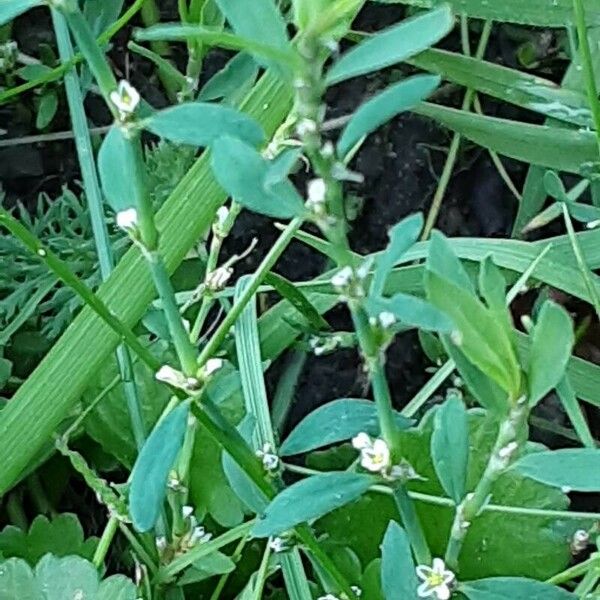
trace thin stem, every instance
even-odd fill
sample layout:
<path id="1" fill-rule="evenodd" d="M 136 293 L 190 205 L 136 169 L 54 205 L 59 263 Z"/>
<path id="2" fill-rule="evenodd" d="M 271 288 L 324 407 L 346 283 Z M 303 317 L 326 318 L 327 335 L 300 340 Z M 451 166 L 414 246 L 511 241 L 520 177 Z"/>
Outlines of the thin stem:
<path id="1" fill-rule="evenodd" d="M 111 516 L 106 527 L 105 528 L 94 553 L 92 561 L 94 565 L 97 569 L 101 569 L 104 563 L 105 558 L 115 535 L 119 527 L 119 521 L 117 517 Z"/>
<path id="2" fill-rule="evenodd" d="M 210 600 L 218 600 L 220 597 L 222 592 L 230 577 L 230 573 L 224 573 L 219 579 L 211 595 Z M 233 562 L 237 564 L 241 557 L 245 547 L 248 542 L 248 536 L 243 536 L 240 540 L 233 553 L 230 558 Z"/>
<path id="3" fill-rule="evenodd" d="M 269 272 L 288 245 L 303 222 L 301 218 L 296 218 L 290 222 L 263 260 L 258 268 L 252 276 L 250 282 L 219 326 L 214 334 L 203 349 L 198 360 L 199 365 L 201 366 L 218 351 L 233 325 L 247 304 L 256 292 L 268 272 Z"/>
<path id="4" fill-rule="evenodd" d="M 432 558 L 414 503 L 403 485 L 398 485 L 395 490 L 393 495 L 405 529 L 411 544 L 416 559 L 419 564 L 427 565 L 431 564 Z"/>
<path id="5" fill-rule="evenodd" d="M 271 551 L 269 544 L 266 544 L 263 552 L 263 556 L 258 570 L 256 573 L 255 587 L 252 596 L 253 600 L 261 600 L 263 596 L 263 591 L 268 575 L 268 567 Z"/>
<path id="6" fill-rule="evenodd" d="M 462 138 L 460 134 L 456 133 L 453 136 L 449 149 L 448 155 L 425 223 L 421 239 L 427 241 L 434 227 L 442 205 L 443 199 L 447 190 L 454 168 L 457 158 Z M 492 29 L 492 21 L 485 21 L 475 56 L 480 59 L 484 56 Z M 474 89 L 468 88 L 465 93 L 461 109 L 466 111 L 470 109 L 475 93 Z M 465 33 L 464 25 L 462 29 L 463 39 L 463 49 L 468 51 L 468 45 L 464 39 Z"/>
<path id="7" fill-rule="evenodd" d="M 554 585 L 560 585 L 581 576 L 593 567 L 600 565 L 600 557 L 597 553 L 593 553 L 589 558 L 582 562 L 572 566 L 548 579 L 547 582 Z"/>
<path id="8" fill-rule="evenodd" d="M 600 101 L 598 98 L 598 89 L 596 83 L 591 50 L 587 33 L 585 10 L 582 0 L 573 0 L 573 4 L 579 43 L 579 47 L 581 62 L 584 71 L 587 95 L 594 122 L 598 145 L 600 151 Z"/>
<path id="9" fill-rule="evenodd" d="M 138 540 L 134 534 L 130 530 L 123 522 L 119 521 L 118 524 L 119 529 L 126 538 L 133 549 L 148 568 L 151 574 L 156 575 L 159 569 L 155 561 L 148 552 Z"/>

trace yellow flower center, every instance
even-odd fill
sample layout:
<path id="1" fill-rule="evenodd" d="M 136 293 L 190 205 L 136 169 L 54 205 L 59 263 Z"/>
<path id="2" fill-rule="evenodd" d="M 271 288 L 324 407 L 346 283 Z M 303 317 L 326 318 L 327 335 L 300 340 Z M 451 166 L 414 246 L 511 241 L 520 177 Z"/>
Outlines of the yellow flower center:
<path id="1" fill-rule="evenodd" d="M 440 586 L 444 584 L 444 577 L 442 574 L 436 573 L 431 573 L 427 578 L 427 583 L 432 587 L 436 587 Z"/>

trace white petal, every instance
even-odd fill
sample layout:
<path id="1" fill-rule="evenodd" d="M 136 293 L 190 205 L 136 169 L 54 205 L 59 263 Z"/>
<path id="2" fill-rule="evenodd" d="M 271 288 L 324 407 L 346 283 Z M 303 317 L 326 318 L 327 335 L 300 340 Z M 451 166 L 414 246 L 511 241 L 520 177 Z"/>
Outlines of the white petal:
<path id="1" fill-rule="evenodd" d="M 446 566 L 444 561 L 440 558 L 434 558 L 433 561 L 433 572 L 440 575 L 444 574 L 446 570 Z"/>
<path id="2" fill-rule="evenodd" d="M 388 446 L 386 442 L 382 439 L 376 439 L 373 444 L 373 449 L 376 455 L 381 456 L 381 459 L 384 466 L 388 466 L 390 462 L 390 451 Z"/>
<path id="3" fill-rule="evenodd" d="M 432 568 L 430 566 L 426 565 L 418 565 L 416 568 L 416 573 L 419 578 L 423 580 L 426 580 L 433 572 Z"/>
<path id="4" fill-rule="evenodd" d="M 361 450 L 372 446 L 371 438 L 367 433 L 361 432 L 352 439 L 352 444 L 355 449 Z"/>
<path id="5" fill-rule="evenodd" d="M 417 593 L 419 597 L 424 598 L 432 596 L 435 592 L 435 588 L 432 588 L 429 583 L 429 582 L 426 581 L 420 585 L 417 590 Z"/>
<path id="6" fill-rule="evenodd" d="M 443 572 L 443 574 L 444 584 L 448 584 L 454 581 L 455 579 L 455 574 L 451 571 L 447 570 Z"/>
<path id="7" fill-rule="evenodd" d="M 440 585 L 435 588 L 435 593 L 437 597 L 438 600 L 449 600 L 450 596 L 451 596 L 451 592 L 449 587 L 445 585 Z"/>

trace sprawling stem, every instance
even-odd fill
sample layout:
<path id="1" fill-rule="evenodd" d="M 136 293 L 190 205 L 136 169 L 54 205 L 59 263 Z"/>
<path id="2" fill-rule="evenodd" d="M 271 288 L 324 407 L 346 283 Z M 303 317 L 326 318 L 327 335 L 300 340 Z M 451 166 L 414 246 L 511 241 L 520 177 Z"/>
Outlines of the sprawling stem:
<path id="1" fill-rule="evenodd" d="M 472 493 L 468 494 L 465 498 L 457 507 L 445 556 L 446 562 L 451 569 L 457 569 L 459 556 L 468 530 L 473 521 L 480 513 L 489 499 L 494 484 L 511 463 L 513 458 L 517 456 L 524 439 L 523 431 L 526 426 L 529 413 L 527 398 L 524 396 L 516 402 L 505 419 L 500 423 L 497 438 L 482 476 Z"/>

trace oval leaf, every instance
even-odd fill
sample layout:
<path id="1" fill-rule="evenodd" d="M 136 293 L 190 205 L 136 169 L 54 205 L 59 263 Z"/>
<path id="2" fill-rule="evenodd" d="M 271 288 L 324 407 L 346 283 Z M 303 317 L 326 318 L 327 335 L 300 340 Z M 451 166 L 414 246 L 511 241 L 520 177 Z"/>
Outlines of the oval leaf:
<path id="1" fill-rule="evenodd" d="M 254 537 L 267 537 L 279 534 L 299 524 L 319 518 L 338 508 L 343 506 L 357 499 L 371 487 L 378 480 L 370 475 L 347 472 L 331 472 L 309 477 L 287 488 L 275 497 L 266 509 L 265 513 L 257 522 L 252 531 Z"/>
<path id="2" fill-rule="evenodd" d="M 467 411 L 461 399 L 457 394 L 453 394 L 445 403 L 436 410 L 434 420 L 434 427 L 431 442 L 431 453 L 435 470 L 445 492 L 458 505 L 464 497 L 466 486 L 469 450 L 469 428 Z"/>
<path id="3" fill-rule="evenodd" d="M 132 470 L 129 502 L 132 521 L 137 531 L 144 532 L 149 531 L 156 523 L 166 494 L 168 475 L 182 446 L 186 429 L 190 405 L 190 401 L 186 401 L 175 408 L 162 419 L 154 429 L 146 441 Z"/>
<path id="4" fill-rule="evenodd" d="M 460 591 L 471 600 L 505 600 L 509 598 L 513 600 L 576 600 L 576 596 L 558 587 L 545 583 L 529 579 L 516 577 L 494 577 L 465 583 L 460 586 Z"/>
<path id="5" fill-rule="evenodd" d="M 0 0 L 0 27 L 31 8 L 42 4 L 42 0 Z"/>
<path id="6" fill-rule="evenodd" d="M 148 119 L 144 121 L 144 127 L 156 135 L 178 143 L 200 146 L 209 146 L 218 136 L 227 135 L 240 139 L 255 147 L 264 141 L 264 132 L 255 120 L 235 109 L 215 104 L 200 102 L 195 102 L 175 106 L 155 113 Z"/>
<path id="7" fill-rule="evenodd" d="M 302 199 L 294 187 L 287 178 L 278 183 L 267 186 L 269 171 L 269 162 L 262 157 L 255 149 L 238 139 L 228 136 L 223 136 L 216 140 L 213 146 L 212 161 L 212 168 L 219 183 L 234 199 L 245 207 L 255 212 L 276 218 L 288 219 L 303 214 L 305 210 Z"/>
<path id="8" fill-rule="evenodd" d="M 437 87 L 440 81 L 439 76 L 425 75 L 417 75 L 394 85 L 374 97 L 361 106 L 354 114 L 345 128 L 337 145 L 338 152 L 343 158 L 361 138 L 371 133 L 397 115 L 412 108 L 421 101 L 430 95 Z"/>
<path id="9" fill-rule="evenodd" d="M 525 476 L 548 485 L 560 488 L 568 488 L 572 490 L 583 492 L 595 492 L 600 491 L 600 450 L 596 449 L 584 448 L 586 449 L 565 449 L 532 453 L 522 458 L 515 463 L 513 468 Z"/>
<path id="10" fill-rule="evenodd" d="M 564 376 L 574 343 L 574 333 L 571 319 L 566 311 L 556 303 L 548 301 L 542 306 L 533 331 L 528 374 L 529 402 L 532 406 L 536 404 L 552 389 L 557 385 Z"/>
<path id="11" fill-rule="evenodd" d="M 444 37 L 451 29 L 454 23 L 452 13 L 448 5 L 445 4 L 434 10 L 404 21 L 367 39 L 345 54 L 334 64 L 327 75 L 327 81 L 329 85 L 354 77 L 384 68 L 402 61 L 426 49 Z"/>
<path id="12" fill-rule="evenodd" d="M 296 426 L 281 446 L 279 452 L 282 457 L 306 452 L 332 444 L 348 440 L 363 431 L 373 436 L 379 435 L 380 429 L 376 405 L 373 401 L 358 399 L 338 399 L 322 406 L 313 411 Z M 407 429 L 413 422 L 399 413 L 395 413 L 395 422 L 400 429 Z"/>
<path id="13" fill-rule="evenodd" d="M 383 593 L 385 600 L 418 600 L 417 590 L 419 583 L 416 574 L 410 544 L 406 532 L 395 521 L 391 521 L 386 531 L 383 541 L 382 548 L 381 581 Z"/>

